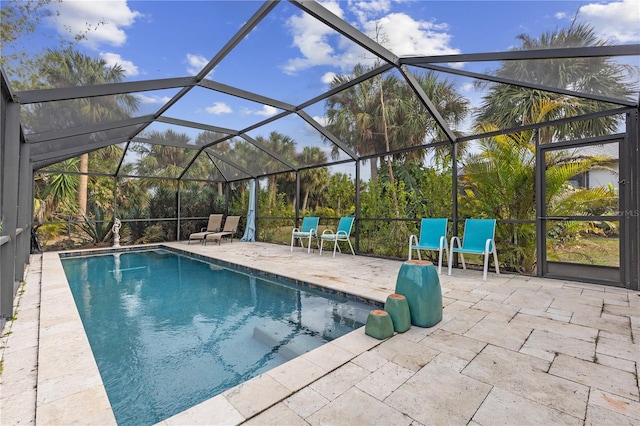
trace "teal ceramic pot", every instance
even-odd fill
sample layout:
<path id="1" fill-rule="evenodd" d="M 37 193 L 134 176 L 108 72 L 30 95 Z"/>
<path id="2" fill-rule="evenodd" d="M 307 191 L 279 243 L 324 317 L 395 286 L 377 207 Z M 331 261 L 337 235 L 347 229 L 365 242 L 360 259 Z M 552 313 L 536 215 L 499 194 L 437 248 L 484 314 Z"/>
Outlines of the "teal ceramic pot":
<path id="1" fill-rule="evenodd" d="M 395 294 L 395 293 L 388 296 L 384 306 L 384 310 L 389 313 L 393 323 L 394 330 L 399 333 L 403 333 L 409 329 L 411 325 L 410 309 L 406 297 L 400 294 Z"/>
<path id="2" fill-rule="evenodd" d="M 372 310 L 367 319 L 365 326 L 365 334 L 380 340 L 393 336 L 394 332 L 393 322 L 389 314 L 383 310 Z"/>
<path id="3" fill-rule="evenodd" d="M 404 262 L 399 271 L 396 284 L 395 293 L 403 295 L 407 299 L 412 324 L 421 327 L 431 327 L 441 321 L 443 311 L 441 287 L 436 267 L 430 261 L 414 260 Z"/>

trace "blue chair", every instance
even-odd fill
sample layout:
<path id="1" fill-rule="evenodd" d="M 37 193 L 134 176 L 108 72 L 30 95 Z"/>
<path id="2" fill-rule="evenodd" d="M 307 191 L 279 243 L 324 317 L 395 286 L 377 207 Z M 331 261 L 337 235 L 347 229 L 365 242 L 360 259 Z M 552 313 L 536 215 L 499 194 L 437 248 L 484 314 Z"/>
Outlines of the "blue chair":
<path id="1" fill-rule="evenodd" d="M 419 239 L 414 235 L 409 236 L 409 251 L 408 260 L 412 260 L 412 254 L 413 250 L 417 250 L 418 259 L 421 259 L 420 250 L 438 251 L 438 273 L 441 273 L 443 254 L 443 249 L 446 255 L 449 260 L 449 252 L 447 246 L 447 218 L 422 218 Z"/>
<path id="2" fill-rule="evenodd" d="M 319 222 L 319 217 L 304 217 L 301 228 L 295 228 L 292 230 L 291 243 L 291 251 L 293 251 L 294 242 L 297 238 L 299 241 L 301 246 L 304 248 L 303 239 L 309 239 L 308 253 L 310 253 L 311 243 L 312 238 L 317 238 L 317 233 Z"/>
<path id="3" fill-rule="evenodd" d="M 483 281 L 487 279 L 489 256 L 492 252 L 497 275 L 499 271 L 497 252 L 494 239 L 496 219 L 466 219 L 462 244 L 457 236 L 451 238 L 450 254 L 459 253 L 463 264 L 463 269 L 466 269 L 464 258 L 464 253 L 480 254 L 484 254 L 484 264 Z M 452 266 L 451 257 L 448 258 L 448 275 L 451 275 Z M 453 247 L 455 242 L 458 247 Z"/>
<path id="4" fill-rule="evenodd" d="M 333 257 L 335 257 L 336 251 L 336 247 L 341 252 L 338 242 L 343 241 L 347 242 L 353 255 L 356 255 L 350 241 L 350 235 L 354 220 L 354 217 L 342 217 L 339 222 L 338 227 L 335 233 L 329 229 L 324 230 L 320 238 L 320 255 L 322 255 L 323 245 L 324 242 L 333 242 L 334 246 Z"/>

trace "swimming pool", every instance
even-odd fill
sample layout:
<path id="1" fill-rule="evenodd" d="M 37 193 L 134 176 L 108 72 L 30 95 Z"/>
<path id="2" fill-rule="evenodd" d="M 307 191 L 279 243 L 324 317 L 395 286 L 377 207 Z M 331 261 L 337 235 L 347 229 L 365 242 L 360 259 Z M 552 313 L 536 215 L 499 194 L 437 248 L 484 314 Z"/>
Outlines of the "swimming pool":
<path id="1" fill-rule="evenodd" d="M 63 265 L 118 424 L 150 424 L 160 421 L 363 325 L 371 306 L 324 293 L 226 264 L 213 263 L 167 250 L 157 249 L 140 252 L 126 252 L 97 256 L 63 258 Z"/>

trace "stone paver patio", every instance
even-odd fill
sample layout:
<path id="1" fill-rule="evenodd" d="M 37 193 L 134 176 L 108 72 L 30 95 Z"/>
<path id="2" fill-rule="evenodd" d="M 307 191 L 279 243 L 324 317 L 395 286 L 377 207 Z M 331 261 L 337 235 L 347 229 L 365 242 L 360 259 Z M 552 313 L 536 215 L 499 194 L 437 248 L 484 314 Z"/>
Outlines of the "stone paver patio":
<path id="1" fill-rule="evenodd" d="M 208 424 L 351 424 L 429 425 L 434 424 L 535 424 L 640 425 L 640 393 L 638 385 L 638 365 L 640 361 L 640 293 L 600 285 L 491 273 L 485 283 L 480 271 L 453 270 L 453 276 L 440 275 L 444 309 L 443 320 L 432 328 L 413 327 L 382 342 L 365 335 L 363 327 L 160 423 L 164 425 Z M 0 398 L 0 424 L 116 424 L 57 253 L 32 257 L 25 285 L 18 291 L 16 320 L 6 323 L 1 339 L 3 367 Z M 201 245 L 179 242 L 165 245 L 317 284 L 382 302 L 394 290 L 396 277 L 402 262 L 358 256 L 308 253 L 303 249 L 262 243 L 235 243 Z"/>

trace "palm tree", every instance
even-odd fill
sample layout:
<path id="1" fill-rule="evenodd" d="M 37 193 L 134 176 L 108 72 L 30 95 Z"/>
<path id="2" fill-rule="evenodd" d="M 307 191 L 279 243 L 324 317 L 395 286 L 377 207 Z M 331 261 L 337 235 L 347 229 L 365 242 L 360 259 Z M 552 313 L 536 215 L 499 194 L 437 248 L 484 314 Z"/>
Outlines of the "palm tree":
<path id="1" fill-rule="evenodd" d="M 322 167 L 322 168 L 307 169 L 300 173 L 301 186 L 304 192 L 302 207 L 303 212 L 307 208 L 307 204 L 310 193 L 315 194 L 321 193 L 329 184 L 329 174 L 326 168 Z M 300 163 L 306 165 L 323 164 L 327 162 L 326 154 L 319 147 L 305 147 L 300 155 Z"/>
<path id="2" fill-rule="evenodd" d="M 536 218 L 535 188 L 536 149 L 533 130 L 481 139 L 478 144 L 479 152 L 466 155 L 463 161 L 462 186 L 465 195 L 461 198 L 461 211 L 463 215 L 501 219 L 532 220 Z M 575 157 L 571 152 L 558 150 L 546 156 L 546 196 L 547 216 L 557 216 L 583 214 L 595 214 L 614 202 L 616 195 L 614 190 L 608 187 L 584 188 L 573 188 L 566 184 L 571 178 L 607 164 L 611 159 L 603 156 Z M 530 273 L 535 269 L 536 256 L 535 251 L 536 242 L 535 225 L 505 223 L 497 228 L 497 239 L 503 242 L 501 257 L 511 268 Z M 531 114 L 536 122 L 543 122 L 547 116 L 562 108 L 562 103 L 543 99 Z M 481 129 L 488 133 L 496 130 L 498 126 L 486 124 Z"/>
<path id="3" fill-rule="evenodd" d="M 152 131 L 144 136 L 152 142 L 151 144 L 143 144 L 137 143 L 131 148 L 141 155 L 136 167 L 138 175 L 147 176 L 164 177 L 172 179 L 176 178 L 181 174 L 192 159 L 196 152 L 192 149 L 183 147 L 188 146 L 191 139 L 187 134 L 179 133 L 169 129 L 164 132 Z"/>
<path id="4" fill-rule="evenodd" d="M 201 162 L 203 158 L 201 154 L 191 167 L 190 173 L 194 175 L 196 171 L 205 172 L 205 174 L 199 173 L 200 178 L 204 179 L 209 178 L 213 178 L 214 173 L 213 173 L 212 165 L 207 163 L 203 164 Z M 221 133 L 210 131 L 205 131 L 197 135 L 196 141 L 196 145 L 199 146 L 207 145 L 220 139 L 227 136 Z M 223 154 L 228 154 L 230 150 L 230 146 L 229 142 L 225 141 L 215 145 L 216 152 Z M 218 183 L 218 196 L 221 197 L 224 195 L 223 190 L 223 184 L 220 180 Z M 205 170 L 210 171 L 208 174 Z"/>
<path id="5" fill-rule="evenodd" d="M 378 94 L 376 92 L 376 83 L 372 78 L 358 84 L 340 92 L 328 98 L 325 105 L 326 114 L 328 121 L 327 129 L 331 131 L 334 135 L 361 156 L 367 156 L 384 151 L 384 141 L 381 137 L 382 133 L 379 128 L 380 121 L 378 116 L 380 103 Z M 351 75 L 337 75 L 330 84 L 331 88 L 338 87 L 370 71 L 363 65 L 357 63 Z M 370 158 L 371 182 L 377 181 L 377 158 Z M 338 154 L 338 147 L 334 145 L 332 149 L 332 155 L 335 159 Z"/>
<path id="6" fill-rule="evenodd" d="M 632 69 L 605 57 L 596 58 L 574 58 L 564 59 L 505 61 L 496 72 L 497 76 L 556 88 L 569 89 L 577 92 L 604 96 L 626 100 L 636 92 L 629 76 Z M 544 99 L 550 99 L 563 106 L 546 116 L 546 121 L 564 117 L 574 117 L 597 111 L 612 109 L 613 105 L 598 101 L 590 100 L 510 85 L 492 84 L 475 118 L 479 126 L 483 123 L 492 123 L 501 128 L 512 128 L 533 123 L 532 110 Z M 554 48 L 601 46 L 610 44 L 609 42 L 598 38 L 590 25 L 574 22 L 567 28 L 545 32 L 539 38 L 532 38 L 524 34 L 517 37 L 521 44 L 513 50 L 549 49 Z M 562 140 L 604 135 L 616 131 L 620 118 L 616 116 L 610 116 L 590 120 L 574 122 L 556 127 L 541 134 L 542 143 L 550 142 L 554 139 Z"/>
<path id="7" fill-rule="evenodd" d="M 268 140 L 261 136 L 256 137 L 256 140 L 269 149 L 274 153 L 287 160 L 294 159 L 296 142 L 290 137 L 282 134 L 275 131 L 271 131 Z M 269 205 L 275 206 L 276 202 L 277 187 L 277 183 L 279 176 L 275 174 L 271 174 L 268 178 L 269 194 Z M 282 163 L 278 160 L 270 156 L 270 159 L 267 163 L 262 165 L 265 173 L 277 171 L 282 168 Z"/>
<path id="8" fill-rule="evenodd" d="M 128 94 L 77 99 L 69 101 L 55 102 L 36 105 L 32 112 L 34 119 L 32 123 L 47 123 L 53 128 L 65 128 L 80 127 L 128 118 L 138 107 L 138 101 L 135 96 Z M 121 66 L 108 67 L 106 61 L 88 56 L 71 48 L 61 50 L 47 50 L 39 71 L 42 78 L 42 86 L 46 88 L 59 88 L 79 86 L 87 86 L 119 82 L 125 78 L 125 72 Z M 87 210 L 87 201 L 89 154 L 82 154 L 80 158 L 78 194 L 78 218 L 85 218 Z M 88 140 L 95 141 L 106 138 L 105 134 L 96 133 L 88 136 Z"/>

